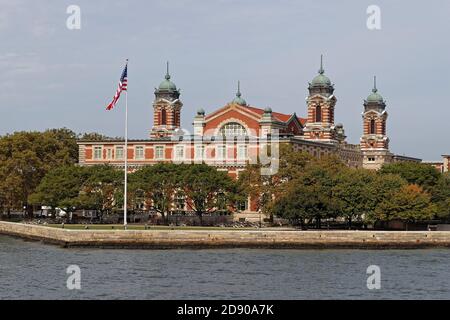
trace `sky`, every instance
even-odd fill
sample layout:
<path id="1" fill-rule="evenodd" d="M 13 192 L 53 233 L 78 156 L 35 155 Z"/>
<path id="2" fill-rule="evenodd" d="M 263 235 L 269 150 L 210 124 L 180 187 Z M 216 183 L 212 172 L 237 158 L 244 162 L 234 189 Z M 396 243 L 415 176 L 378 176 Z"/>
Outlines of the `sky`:
<path id="1" fill-rule="evenodd" d="M 239 79 L 243 96 L 250 105 L 305 117 L 307 88 L 319 69 L 320 55 L 324 55 L 325 73 L 335 85 L 335 95 L 338 99 L 335 111 L 336 123 L 343 123 L 350 143 L 358 143 L 362 132 L 363 101 L 371 92 L 375 74 L 379 93 L 385 98 L 389 115 L 387 127 L 392 153 L 421 158 L 425 160 L 439 160 L 442 154 L 450 153 L 449 127 L 450 117 L 449 99 L 450 73 L 450 2 L 445 0 L 421 1 L 372 1 L 222 0 L 127 0 L 70 0 L 0 0 L 0 135 L 17 131 L 67 127 L 77 132 L 96 132 L 115 137 L 124 135 L 124 99 L 120 101 L 113 111 L 104 111 L 115 92 L 125 59 L 130 59 L 128 74 L 129 137 L 139 139 L 148 138 L 152 123 L 154 90 L 164 78 L 166 61 L 170 61 L 172 80 L 181 90 L 183 127 L 192 132 L 192 120 L 199 107 L 211 112 L 223 106 L 234 98 Z M 78 5 L 81 11 L 81 29 L 71 30 L 66 26 L 68 5 Z M 367 26 L 369 4 L 380 7 L 380 30 L 370 30 Z"/>

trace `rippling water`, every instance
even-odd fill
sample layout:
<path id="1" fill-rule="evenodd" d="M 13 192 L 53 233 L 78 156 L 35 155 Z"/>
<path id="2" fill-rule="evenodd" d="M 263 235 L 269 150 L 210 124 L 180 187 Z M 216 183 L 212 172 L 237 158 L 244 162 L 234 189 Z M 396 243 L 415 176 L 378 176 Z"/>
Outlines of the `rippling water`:
<path id="1" fill-rule="evenodd" d="M 450 299 L 450 249 L 411 250 L 263 250 L 247 249 L 206 250 L 129 250 L 67 249 L 0 236 L 0 299 L 331 299 Z M 66 287 L 66 268 L 70 265 L 78 265 L 81 269 L 81 290 L 70 291 Z M 367 277 L 366 270 L 369 265 L 378 265 L 381 269 L 381 290 L 368 290 L 366 284 Z"/>

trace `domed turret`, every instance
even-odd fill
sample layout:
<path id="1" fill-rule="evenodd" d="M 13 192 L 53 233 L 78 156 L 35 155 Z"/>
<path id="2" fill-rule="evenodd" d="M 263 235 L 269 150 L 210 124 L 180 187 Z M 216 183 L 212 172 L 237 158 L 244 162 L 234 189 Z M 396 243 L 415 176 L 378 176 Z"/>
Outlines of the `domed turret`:
<path id="1" fill-rule="evenodd" d="M 162 98 L 173 101 L 174 100 L 178 99 L 180 95 L 180 93 L 175 84 L 171 81 L 171 77 L 169 73 L 169 62 L 167 62 L 167 71 L 165 76 L 165 80 L 162 81 L 159 86 L 155 91 L 155 94 L 157 98 Z"/>
<path id="2" fill-rule="evenodd" d="M 238 90 L 236 94 L 236 96 L 233 100 L 232 103 L 237 104 L 243 106 L 247 106 L 247 102 L 242 98 L 242 95 L 240 91 L 240 81 L 238 81 Z"/>
<path id="3" fill-rule="evenodd" d="M 392 162 L 393 156 L 389 150 L 389 139 L 387 135 L 387 122 L 388 114 L 386 110 L 386 104 L 382 96 L 378 92 L 376 84 L 376 77 L 374 77 L 374 85 L 371 93 L 364 102 L 364 111 L 362 115 L 363 123 L 363 133 L 360 139 L 360 147 L 363 157 L 363 168 L 377 170 L 381 168 L 383 164 Z"/>
<path id="4" fill-rule="evenodd" d="M 309 89 L 310 95 L 319 94 L 321 94 L 326 96 L 330 96 L 334 92 L 334 88 L 332 84 L 330 79 L 324 74 L 323 61 L 323 57 L 321 54 L 321 63 L 320 68 L 318 72 L 319 73 L 312 81 L 309 85 Z"/>
<path id="5" fill-rule="evenodd" d="M 376 77 L 374 77 L 374 87 L 372 90 L 372 92 L 368 97 L 366 101 L 368 102 L 383 103 L 384 101 L 383 97 L 378 93 L 378 90 L 376 86 Z"/>
<path id="6" fill-rule="evenodd" d="M 159 138 L 175 136 L 180 134 L 181 120 L 181 109 L 183 104 L 179 98 L 181 93 L 174 83 L 170 81 L 171 77 L 169 73 L 169 64 L 167 61 L 167 70 L 165 80 L 160 84 L 158 88 L 155 88 L 155 99 L 153 103 L 153 126 L 150 134 L 152 138 Z"/>
<path id="7" fill-rule="evenodd" d="M 378 93 L 376 89 L 373 89 L 372 94 L 369 95 L 367 99 L 367 102 L 371 102 L 382 103 L 384 101 L 382 96 Z"/>
<path id="8" fill-rule="evenodd" d="M 175 84 L 171 81 L 170 80 L 171 78 L 169 74 L 166 74 L 165 79 L 166 80 L 162 81 L 158 88 L 158 90 L 176 91 L 177 89 Z"/>
<path id="9" fill-rule="evenodd" d="M 385 102 L 383 98 L 378 92 L 378 90 L 376 84 L 376 76 L 374 76 L 374 86 L 372 90 L 372 92 L 367 98 L 364 104 L 367 110 L 369 108 L 384 109 L 385 107 Z"/>
<path id="10" fill-rule="evenodd" d="M 323 66 L 323 57 L 321 54 L 320 67 L 317 75 L 309 84 L 309 95 L 306 100 L 307 104 L 307 111 L 308 117 L 303 132 L 306 140 L 312 140 L 334 144 L 339 142 L 336 132 L 334 129 L 335 109 L 337 99 L 334 95 L 334 87 L 331 81 L 325 74 Z"/>

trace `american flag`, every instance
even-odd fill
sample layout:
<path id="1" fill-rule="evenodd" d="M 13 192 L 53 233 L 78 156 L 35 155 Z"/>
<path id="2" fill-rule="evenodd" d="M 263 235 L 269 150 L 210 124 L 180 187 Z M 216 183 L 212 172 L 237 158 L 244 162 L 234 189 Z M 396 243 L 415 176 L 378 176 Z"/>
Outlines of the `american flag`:
<path id="1" fill-rule="evenodd" d="M 114 97 L 111 103 L 107 106 L 106 110 L 110 110 L 113 109 L 118 100 L 119 99 L 122 92 L 123 91 L 127 91 L 127 82 L 128 84 L 127 75 L 127 71 L 128 59 L 127 62 L 123 71 L 120 79 L 119 84 Z"/>

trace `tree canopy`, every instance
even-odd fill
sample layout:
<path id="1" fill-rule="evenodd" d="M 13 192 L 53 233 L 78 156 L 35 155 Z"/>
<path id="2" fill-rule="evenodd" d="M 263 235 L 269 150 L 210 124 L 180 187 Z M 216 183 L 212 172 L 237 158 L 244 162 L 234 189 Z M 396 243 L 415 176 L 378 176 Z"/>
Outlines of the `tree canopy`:
<path id="1" fill-rule="evenodd" d="M 76 163 L 78 159 L 78 150 L 75 133 L 68 129 L 65 128 L 61 129 L 54 129 L 43 132 L 18 132 L 0 137 L 0 190 L 3 203 L 7 210 L 21 208 L 25 206 L 29 214 L 32 215 L 32 208 L 28 202 L 28 196 L 33 193 L 45 175 L 52 169 L 57 167 Z"/>
<path id="2" fill-rule="evenodd" d="M 264 185 L 273 196 L 265 205 L 271 213 L 279 217 L 285 218 L 303 225 L 305 221 L 315 221 L 316 227 L 320 227 L 322 219 L 345 219 L 351 228 L 352 221 L 363 221 L 367 223 L 373 223 L 377 221 L 401 220 L 407 222 L 414 222 L 428 220 L 437 217 L 445 219 L 449 217 L 450 181 L 448 175 L 442 175 L 432 167 L 423 164 L 407 163 L 399 163 L 388 165 L 378 172 L 346 167 L 336 157 L 324 157 L 320 159 L 309 159 L 288 171 L 281 179 L 281 185 Z M 257 173 L 252 168 L 242 176 L 246 178 L 245 184 L 250 188 L 251 184 L 247 181 L 258 181 L 253 175 Z M 296 161 L 286 162 L 285 167 L 291 166 Z M 287 153 L 296 151 L 287 149 Z"/>
<path id="3" fill-rule="evenodd" d="M 432 219 L 437 212 L 435 204 L 432 204 L 429 194 L 425 193 L 421 187 L 413 184 L 414 185 L 405 185 L 385 199 L 379 204 L 375 210 L 378 219 L 383 221 L 398 220 L 402 220 L 408 222 L 412 222 L 430 219 Z"/>
<path id="4" fill-rule="evenodd" d="M 235 181 L 231 179 L 227 172 L 221 171 L 205 164 L 196 164 L 192 165 L 185 165 L 182 173 L 181 190 L 188 200 L 186 205 L 198 215 L 202 224 L 203 214 L 208 213 L 227 210 L 227 206 L 234 207 L 236 200 L 239 199 L 237 189 L 237 185 Z"/>
<path id="5" fill-rule="evenodd" d="M 435 168 L 427 164 L 412 162 L 399 162 L 395 163 L 387 164 L 380 169 L 379 174 L 395 174 L 400 176 L 404 179 L 410 184 L 415 184 L 421 186 L 425 191 L 430 191 L 437 186 L 439 182 L 443 175 Z"/>
<path id="6" fill-rule="evenodd" d="M 378 221 L 401 220 L 407 222 L 414 222 L 438 218 L 445 222 L 450 220 L 450 175 L 441 173 L 431 166 L 425 164 L 406 162 L 387 164 L 378 172 L 346 167 L 336 156 L 313 157 L 307 153 L 296 151 L 292 145 L 280 144 L 279 167 L 270 175 L 263 175 L 262 165 L 248 165 L 239 175 L 238 181 L 234 180 L 226 172 L 205 164 L 178 164 L 164 163 L 142 167 L 129 174 L 128 210 L 144 204 L 146 208 L 159 212 L 165 219 L 174 211 L 192 211 L 202 220 L 203 214 L 233 210 L 238 200 L 246 200 L 249 196 L 256 201 L 257 210 L 272 217 L 277 216 L 305 226 L 314 223 L 319 229 L 324 219 L 347 221 L 348 227 L 357 222 L 374 223 Z M 82 167 L 76 165 L 78 154 L 77 139 L 101 140 L 109 138 L 96 133 L 77 135 L 69 129 L 64 128 L 37 132 L 18 132 L 0 137 L 0 210 L 8 212 L 25 207 L 31 215 L 33 205 L 40 205 L 63 209 L 68 212 L 81 209 L 94 210 L 101 216 L 123 208 L 123 171 L 109 165 Z"/>
<path id="7" fill-rule="evenodd" d="M 162 215 L 165 220 L 171 211 L 171 205 L 173 201 L 174 194 L 181 189 L 182 172 L 185 167 L 182 165 L 161 163 L 153 166 L 146 166 L 132 174 L 130 177 L 130 181 L 131 203 L 133 203 L 132 199 L 140 196 L 142 192 L 147 204 Z"/>

